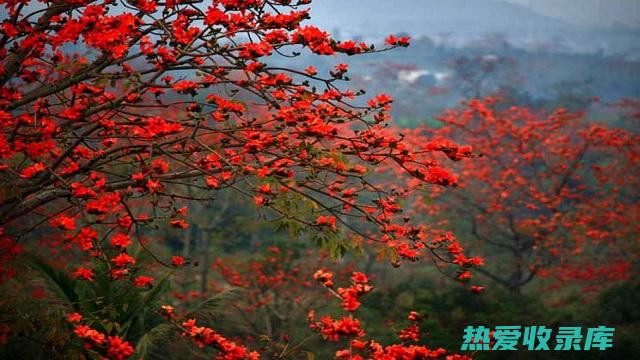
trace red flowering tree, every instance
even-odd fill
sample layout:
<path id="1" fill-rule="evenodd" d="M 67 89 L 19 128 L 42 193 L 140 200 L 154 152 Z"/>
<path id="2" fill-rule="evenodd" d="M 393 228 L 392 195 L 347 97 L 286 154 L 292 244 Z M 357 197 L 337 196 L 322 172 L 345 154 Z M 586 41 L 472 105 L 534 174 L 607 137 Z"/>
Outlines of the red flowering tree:
<path id="1" fill-rule="evenodd" d="M 348 314 L 336 320 L 330 315 L 325 315 L 317 319 L 315 310 L 310 310 L 307 317 L 310 328 L 322 336 L 323 340 L 330 342 L 346 343 L 346 348 L 336 350 L 335 359 L 352 359 L 356 360 L 369 359 L 435 359 L 458 360 L 469 360 L 472 356 L 455 354 L 449 354 L 444 348 L 431 349 L 426 346 L 418 344 L 422 336 L 419 324 L 421 318 L 420 314 L 411 310 L 408 316 L 410 324 L 406 327 L 397 331 L 397 336 L 400 341 L 394 344 L 384 345 L 373 339 L 367 339 L 367 334 L 360 321 L 354 314 L 361 306 L 361 298 L 375 289 L 370 282 L 368 276 L 361 272 L 353 272 L 349 287 L 339 287 L 334 290 L 333 273 L 321 269 L 314 274 L 314 278 L 319 282 L 336 298 L 341 302 L 341 306 Z"/>
<path id="2" fill-rule="evenodd" d="M 297 250 L 292 248 L 269 246 L 265 254 L 250 261 L 242 263 L 234 259 L 217 259 L 212 266 L 213 270 L 220 275 L 221 281 L 214 282 L 214 291 L 221 295 L 240 290 L 241 300 L 230 301 L 228 312 L 230 318 L 234 319 L 233 323 L 239 323 L 235 327 L 241 329 L 235 331 L 245 334 L 246 342 L 258 343 L 260 340 L 268 342 L 275 351 L 271 355 L 276 355 L 300 341 L 294 332 L 299 323 L 311 306 L 321 306 L 327 302 L 327 298 L 313 281 L 313 274 L 323 265 L 339 268 L 336 278 L 348 278 L 354 264 L 339 265 L 331 262 L 326 255 L 318 254 L 311 250 Z M 300 350 L 305 348 L 297 346 Z"/>
<path id="3" fill-rule="evenodd" d="M 477 270 L 506 289 L 516 292 L 537 276 L 551 277 L 562 282 L 580 282 L 588 287 L 628 278 L 631 272 L 630 254 L 635 254 L 638 237 L 640 209 L 637 194 L 640 159 L 640 137 L 631 131 L 588 120 L 586 113 L 560 109 L 548 114 L 517 106 L 505 107 L 497 99 L 470 100 L 459 108 L 450 110 L 438 117 L 444 126 L 437 130 L 423 127 L 405 131 L 405 141 L 423 145 L 426 150 L 438 150 L 457 162 L 457 168 L 461 176 L 457 189 L 443 192 L 438 189 L 421 195 L 416 201 L 414 210 L 455 225 L 456 235 L 465 237 L 463 243 L 492 259 L 491 265 Z M 473 153 L 474 159 L 469 162 L 461 158 Z M 627 115 L 622 115 L 619 125 L 634 126 L 623 122 Z M 449 139 L 468 145 L 458 146 Z M 461 277 L 469 278 L 470 274 L 465 273 Z"/>
<path id="4" fill-rule="evenodd" d="M 189 226 L 186 202 L 202 200 L 215 212 L 215 193 L 224 189 L 250 197 L 266 216 L 294 228 L 296 233 L 314 233 L 320 245 L 338 255 L 355 246 L 377 243 L 388 249 L 391 258 L 415 261 L 426 255 L 438 261 L 467 267 L 479 261 L 463 257 L 453 237 L 432 237 L 426 228 L 401 215 L 399 195 L 368 176 L 370 166 L 385 163 L 427 184 L 453 186 L 455 177 L 431 157 L 434 150 L 415 149 L 382 129 L 388 124 L 391 98 L 383 93 L 360 102 L 363 92 L 343 88 L 347 66 L 339 63 L 329 74 L 318 74 L 314 68 L 292 69 L 269 66 L 268 57 L 274 55 L 291 56 L 307 50 L 318 55 L 353 55 L 376 51 L 372 45 L 332 39 L 326 32 L 301 22 L 308 18 L 307 0 L 215 0 L 205 4 L 198 1 L 107 1 L 77 0 L 46 2 L 1 0 L 0 5 L 8 15 L 2 23 L 0 59 L 0 230 L 3 280 L 13 276 L 22 249 L 58 260 L 50 263 L 34 260 L 39 268 L 63 286 L 66 307 L 80 313 L 70 319 L 76 335 L 84 341 L 85 348 L 112 359 L 122 359 L 134 353 L 129 341 L 141 335 L 127 327 L 148 308 L 162 282 L 153 278 L 159 266 L 166 267 L 167 277 L 177 268 L 196 264 L 191 259 L 158 252 L 146 230 L 165 225 L 184 230 Z M 181 325 L 183 333 L 193 336 L 199 345 L 213 345 L 225 359 L 257 356 L 216 333 L 197 326 L 194 319 Z M 102 300 L 113 295 L 110 286 L 121 286 L 121 296 L 156 285 L 153 291 L 141 297 L 139 310 L 124 305 L 106 321 Z M 409 45 L 407 38 L 388 37 L 387 48 Z"/>

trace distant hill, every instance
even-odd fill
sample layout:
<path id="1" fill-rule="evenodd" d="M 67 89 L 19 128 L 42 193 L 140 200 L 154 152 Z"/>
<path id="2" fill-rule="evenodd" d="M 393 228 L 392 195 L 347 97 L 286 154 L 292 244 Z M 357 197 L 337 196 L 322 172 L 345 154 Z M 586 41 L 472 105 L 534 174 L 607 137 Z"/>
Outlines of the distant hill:
<path id="1" fill-rule="evenodd" d="M 446 33 L 450 42 L 466 44 L 489 34 L 504 34 L 509 41 L 518 46 L 539 46 L 544 43 L 560 47 L 569 52 L 586 52 L 603 51 L 609 54 L 629 54 L 640 53 L 636 44 L 640 42 L 640 30 L 620 26 L 604 28 L 576 25 L 563 20 L 539 14 L 527 7 L 498 0 L 317 0 L 312 3 L 312 21 L 327 29 L 332 30 L 342 37 L 361 37 L 368 40 L 380 38 L 390 33 L 405 32 L 414 36 L 427 35 L 433 37 Z"/>

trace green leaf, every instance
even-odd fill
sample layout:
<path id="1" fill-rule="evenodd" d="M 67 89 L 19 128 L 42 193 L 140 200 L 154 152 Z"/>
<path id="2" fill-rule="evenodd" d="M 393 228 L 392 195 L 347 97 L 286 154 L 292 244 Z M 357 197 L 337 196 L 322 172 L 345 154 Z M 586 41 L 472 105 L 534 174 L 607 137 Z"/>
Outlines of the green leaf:
<path id="1" fill-rule="evenodd" d="M 358 250 L 358 248 L 350 239 L 340 235 L 334 232 L 325 232 L 318 235 L 315 239 L 317 246 L 322 250 L 328 252 L 330 256 L 334 259 L 338 259 L 343 257 L 346 253 L 352 250 Z"/>
<path id="2" fill-rule="evenodd" d="M 113 331 L 114 324 L 110 322 L 106 321 L 104 321 L 103 324 L 104 329 L 108 332 L 106 333 L 111 333 L 112 329 Z"/>
<path id="3" fill-rule="evenodd" d="M 163 294 L 164 294 L 170 289 L 169 279 L 175 270 L 166 271 L 162 278 L 153 288 L 142 297 L 139 296 L 136 292 L 132 293 L 129 297 L 125 298 L 127 306 L 126 312 L 122 318 L 122 328 L 125 335 L 128 333 L 131 328 L 137 325 L 140 328 L 144 328 L 145 318 L 148 312 L 155 310 L 155 304 Z"/>
<path id="4" fill-rule="evenodd" d="M 52 293 L 57 295 L 59 299 L 70 304 L 77 310 L 79 298 L 75 290 L 75 280 L 64 273 L 64 272 L 53 269 L 49 264 L 34 255 L 27 256 L 27 265 L 34 270 L 47 284 Z"/>
<path id="5" fill-rule="evenodd" d="M 171 341 L 175 334 L 175 330 L 172 325 L 164 323 L 166 324 L 161 324 L 153 328 L 147 332 L 137 341 L 135 349 L 135 359 L 141 359 L 145 360 L 150 359 L 163 359 L 167 355 L 162 353 L 160 345 L 165 345 Z"/>
<path id="6" fill-rule="evenodd" d="M 240 290 L 236 288 L 232 288 L 224 291 L 213 296 L 205 300 L 196 306 L 197 307 L 188 314 L 187 314 L 186 318 L 196 317 L 197 318 L 202 318 L 204 317 L 211 318 L 216 315 L 221 313 L 223 308 L 224 304 L 229 302 L 239 295 Z"/>

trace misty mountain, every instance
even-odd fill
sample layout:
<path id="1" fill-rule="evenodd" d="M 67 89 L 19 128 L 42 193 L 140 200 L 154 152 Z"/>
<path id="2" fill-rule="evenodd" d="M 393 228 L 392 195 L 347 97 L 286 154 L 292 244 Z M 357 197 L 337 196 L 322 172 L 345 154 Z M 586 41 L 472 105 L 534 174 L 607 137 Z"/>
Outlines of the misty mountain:
<path id="1" fill-rule="evenodd" d="M 361 38 L 367 40 L 377 40 L 391 33 L 407 33 L 415 37 L 428 36 L 437 39 L 447 39 L 450 45 L 465 45 L 489 35 L 501 34 L 511 43 L 517 46 L 529 47 L 551 46 L 566 52 L 590 52 L 601 51 L 609 54 L 638 55 L 640 51 L 636 43 L 640 43 L 640 28 L 631 28 L 620 25 L 606 28 L 575 24 L 559 19 L 539 14 L 528 7 L 497 0 L 402 0 L 398 1 L 380 0 L 317 0 L 312 3 L 312 22 L 334 32 L 337 37 L 346 38 Z"/>

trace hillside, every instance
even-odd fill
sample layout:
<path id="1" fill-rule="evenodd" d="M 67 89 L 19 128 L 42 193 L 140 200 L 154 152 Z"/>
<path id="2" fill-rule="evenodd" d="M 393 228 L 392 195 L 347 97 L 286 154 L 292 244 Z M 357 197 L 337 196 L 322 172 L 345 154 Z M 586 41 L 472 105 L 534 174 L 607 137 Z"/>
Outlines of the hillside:
<path id="1" fill-rule="evenodd" d="M 640 30 L 621 26 L 605 28 L 575 24 L 540 14 L 524 6 L 497 0 L 408 0 L 398 1 L 370 0 L 364 1 L 323 0 L 312 3 L 312 21 L 327 29 L 332 29 L 342 37 L 355 37 L 360 36 L 366 39 L 374 39 L 382 37 L 389 33 L 407 32 L 413 36 L 426 35 L 436 37 L 446 34 L 448 40 L 456 44 L 463 44 L 489 34 L 503 34 L 511 42 L 519 46 L 539 46 L 543 43 L 561 45 L 569 52 L 586 52 L 603 51 L 607 53 L 623 54 L 639 53 L 635 44 L 640 38 Z"/>

